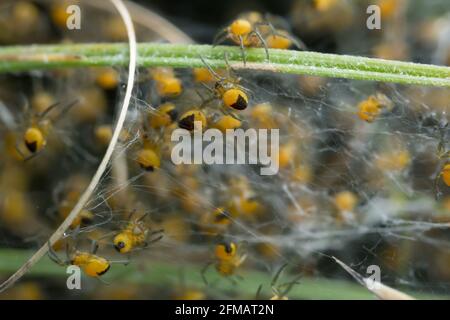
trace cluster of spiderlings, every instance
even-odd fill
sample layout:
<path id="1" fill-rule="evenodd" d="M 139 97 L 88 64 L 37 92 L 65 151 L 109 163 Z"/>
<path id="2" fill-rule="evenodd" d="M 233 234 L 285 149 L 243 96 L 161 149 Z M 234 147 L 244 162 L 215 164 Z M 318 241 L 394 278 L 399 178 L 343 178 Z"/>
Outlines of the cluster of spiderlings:
<path id="1" fill-rule="evenodd" d="M 359 266 L 361 273 L 370 264 L 380 264 L 384 279 L 389 283 L 410 283 L 413 287 L 431 286 L 429 282 L 450 280 L 448 255 L 442 248 L 448 244 L 448 231 L 444 228 L 450 217 L 449 90 L 277 74 L 259 71 L 215 70 L 204 60 L 204 67 L 191 69 L 152 68 L 139 70 L 131 107 L 110 168 L 91 199 L 62 239 L 50 250 L 49 257 L 60 265 L 78 265 L 87 276 L 112 282 L 110 287 L 94 281 L 82 294 L 100 298 L 167 297 L 184 299 L 254 297 L 260 284 L 266 290 L 272 278 L 271 291 L 261 292 L 262 297 L 284 299 L 298 287 L 295 279 L 281 286 L 277 281 L 287 262 L 294 277 L 338 277 L 337 268 L 321 253 L 337 255 Z M 66 69 L 0 76 L 0 244 L 2 248 L 33 249 L 42 244 L 74 207 L 96 169 L 112 136 L 115 110 L 124 93 L 125 69 L 93 68 L 76 70 Z M 449 64 L 450 47 L 437 30 L 435 17 L 409 19 L 405 1 L 377 1 L 385 18 L 383 29 L 374 35 L 348 31 L 365 22 L 367 3 L 346 1 L 295 1 L 288 20 L 253 12 L 240 15 L 219 32 L 214 44 L 227 40 L 242 47 L 244 60 L 246 47 L 277 48 L 304 48 L 301 39 L 312 49 L 361 54 L 384 58 L 411 59 L 421 56 L 423 61 Z M 172 132 L 179 127 L 193 132 L 198 121 L 203 129 L 280 129 L 279 172 L 273 176 L 261 176 L 255 165 L 176 165 L 171 162 Z M 12 1 L 10 5 L 0 8 L 0 26 L 7 26 L 0 35 L 0 44 L 30 43 L 35 30 L 40 30 L 38 42 L 77 41 L 126 41 L 126 33 L 118 17 L 88 9 L 85 20 L 92 24 L 74 36 L 65 29 L 66 4 L 84 1 L 56 1 L 44 4 L 30 1 Z M 10 295 L 42 297 L 40 286 L 65 293 L 65 281 L 32 279 L 15 287 Z M 410 46 L 401 23 L 416 24 L 431 31 L 414 34 L 416 41 Z M 141 284 L 126 283 L 119 272 L 143 274 Z M 250 283 L 246 292 L 238 282 L 248 283 L 253 273 L 266 275 L 267 283 Z M 138 28 L 138 40 L 154 40 Z M 432 288 L 436 291 L 448 292 L 448 287 Z M 228 289 L 228 281 L 233 283 L 239 290 Z M 16 16 L 17 25 L 11 25 L 10 16 Z M 370 40 L 363 43 L 357 38 L 363 36 Z"/>
<path id="2" fill-rule="evenodd" d="M 228 39 L 233 43 L 240 45 L 242 52 L 243 60 L 245 64 L 245 55 L 244 48 L 249 47 L 262 47 L 266 49 L 267 58 L 269 58 L 267 48 L 280 49 L 288 49 L 294 46 L 300 49 L 306 49 L 305 45 L 300 40 L 293 37 L 289 31 L 290 27 L 286 21 L 279 17 L 275 17 L 268 15 L 264 15 L 258 12 L 253 11 L 242 14 L 216 35 L 213 42 L 215 45 L 223 42 Z"/>

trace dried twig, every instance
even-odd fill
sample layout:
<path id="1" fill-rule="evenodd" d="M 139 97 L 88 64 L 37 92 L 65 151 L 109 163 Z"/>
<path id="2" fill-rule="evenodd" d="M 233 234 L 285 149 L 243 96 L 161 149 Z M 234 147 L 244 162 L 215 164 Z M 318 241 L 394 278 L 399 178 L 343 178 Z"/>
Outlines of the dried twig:
<path id="1" fill-rule="evenodd" d="M 376 295 L 379 299 L 384 300 L 415 300 L 414 298 L 402 292 L 392 288 L 385 285 L 380 282 L 375 282 L 369 279 L 365 278 L 350 267 L 340 260 L 333 256 L 332 258 L 347 272 L 358 282 L 365 287 L 370 291 Z"/>
<path id="2" fill-rule="evenodd" d="M 127 31 L 129 39 L 129 72 L 126 92 L 123 103 L 112 138 L 105 154 L 96 172 L 87 188 L 78 201 L 68 216 L 43 246 L 24 264 L 9 278 L 0 285 L 0 292 L 4 291 L 17 281 L 36 263 L 48 252 L 50 246 L 60 239 L 84 207 L 92 195 L 96 188 L 109 163 L 116 145 L 124 123 L 130 102 L 131 97 L 134 84 L 137 56 L 136 41 L 136 37 L 133 24 L 129 12 L 121 0 L 111 0 L 112 4 L 116 7 L 124 21 Z"/>

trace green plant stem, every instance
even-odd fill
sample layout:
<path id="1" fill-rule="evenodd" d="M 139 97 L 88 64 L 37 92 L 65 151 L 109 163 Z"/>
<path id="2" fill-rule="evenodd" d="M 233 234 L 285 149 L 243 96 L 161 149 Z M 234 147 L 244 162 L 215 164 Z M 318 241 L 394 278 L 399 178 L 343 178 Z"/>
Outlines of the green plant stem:
<path id="1" fill-rule="evenodd" d="M 276 72 L 373 81 L 392 82 L 406 84 L 429 85 L 450 87 L 450 68 L 446 67 L 352 56 L 285 50 L 269 49 L 270 62 L 267 61 L 264 49 L 258 48 L 245 49 L 247 64 L 243 65 L 241 49 L 236 47 L 201 45 L 185 45 L 142 43 L 138 45 L 138 66 L 143 67 L 151 67 L 162 66 L 182 68 L 203 67 L 202 56 L 212 68 L 226 68 L 225 56 L 232 67 L 238 69 L 255 69 Z M 127 45 L 120 43 L 100 43 L 96 44 L 67 44 L 23 46 L 13 46 L 0 48 L 0 72 L 14 72 L 41 69 L 100 66 L 126 66 L 128 62 Z"/>
<path id="2" fill-rule="evenodd" d="M 204 265 L 187 264 L 183 263 L 184 280 L 187 287 L 205 290 L 214 295 L 218 288 L 222 289 L 221 292 L 234 292 L 238 297 L 246 299 L 254 299 L 259 285 L 263 285 L 262 297 L 267 298 L 271 296 L 270 285 L 271 278 L 269 274 L 253 270 L 244 270 L 240 273 L 243 277 L 243 281 L 237 281 L 234 285 L 229 281 L 219 277 L 212 267 L 206 275 L 211 287 L 206 288 L 201 278 L 200 271 Z M 180 285 L 180 264 L 144 260 L 148 267 L 144 270 L 137 265 L 143 260 L 135 259 L 134 263 L 124 266 L 116 263 L 103 278 L 109 283 L 125 282 L 146 285 L 159 286 L 163 287 L 169 285 L 176 287 Z M 376 297 L 349 277 L 349 281 L 342 280 L 328 279 L 321 277 L 305 277 L 300 279 L 300 284 L 294 287 L 289 294 L 290 299 L 374 299 Z M 13 272 L 33 253 L 27 250 L 0 249 L 0 275 Z M 27 274 L 28 278 L 45 277 L 61 278 L 61 286 L 65 286 L 65 280 L 68 275 L 65 269 L 46 258 L 37 263 Z M 420 299 L 448 299 L 448 296 L 404 290 L 408 294 Z M 84 278 L 83 281 L 95 281 L 97 280 Z M 293 276 L 286 275 L 288 281 Z"/>

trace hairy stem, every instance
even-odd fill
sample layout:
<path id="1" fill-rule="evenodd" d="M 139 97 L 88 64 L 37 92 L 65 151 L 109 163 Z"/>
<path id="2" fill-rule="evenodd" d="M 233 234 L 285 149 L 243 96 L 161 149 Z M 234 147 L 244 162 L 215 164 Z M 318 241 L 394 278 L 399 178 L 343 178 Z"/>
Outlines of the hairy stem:
<path id="1" fill-rule="evenodd" d="M 212 68 L 225 68 L 227 64 L 225 57 L 234 69 L 252 69 L 276 72 L 362 80 L 390 82 L 409 84 L 441 86 L 450 86 L 450 68 L 448 67 L 361 57 L 286 50 L 269 49 L 270 61 L 267 61 L 264 49 L 245 49 L 247 65 L 242 64 L 242 54 L 239 48 L 222 46 L 213 47 L 209 45 L 194 45 L 142 43 L 138 46 L 138 66 L 145 67 L 165 66 L 183 68 L 201 67 L 205 65 L 199 57 L 203 57 Z M 20 46 L 13 46 L 0 48 L 0 72 L 13 72 L 40 69 L 81 67 L 98 66 L 128 66 L 127 44 L 99 43 L 97 44 L 71 44 Z"/>

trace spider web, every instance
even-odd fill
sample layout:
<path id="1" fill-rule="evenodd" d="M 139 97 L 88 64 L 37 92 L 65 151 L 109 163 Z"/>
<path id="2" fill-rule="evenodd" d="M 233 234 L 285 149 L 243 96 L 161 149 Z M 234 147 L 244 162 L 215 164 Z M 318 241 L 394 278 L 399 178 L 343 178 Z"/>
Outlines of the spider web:
<path id="1" fill-rule="evenodd" d="M 213 165 L 175 166 L 170 159 L 170 145 L 163 145 L 162 168 L 151 173 L 143 172 L 136 162 L 136 153 L 142 146 L 139 134 L 143 119 L 154 112 L 162 100 L 155 95 L 155 86 L 148 76 L 148 70 L 139 70 L 138 81 L 125 127 L 127 136 L 116 151 L 112 164 L 86 208 L 95 215 L 93 221 L 65 235 L 66 240 L 86 251 L 92 238 L 99 241 L 99 253 L 117 261 L 124 259 L 113 250 L 112 236 L 126 224 L 131 211 L 149 214 L 148 226 L 152 231 L 164 227 L 165 237 L 150 248 L 135 250 L 129 262 L 145 269 L 158 262 L 174 264 L 182 271 L 184 264 L 193 264 L 199 275 L 204 265 L 212 260 L 214 246 L 219 238 L 237 242 L 249 256 L 242 269 L 268 274 L 268 279 L 281 265 L 288 263 L 292 273 L 318 278 L 341 279 L 344 273 L 326 256 L 335 255 L 365 276 L 368 265 L 381 267 L 381 280 L 386 284 L 425 293 L 449 294 L 449 243 L 450 189 L 438 178 L 446 159 L 439 158 L 439 144 L 449 149 L 448 89 L 412 86 L 241 71 L 242 85 L 250 94 L 250 107 L 239 114 L 248 128 L 260 125 L 251 115 L 256 106 L 266 104 L 272 107 L 269 118 L 280 131 L 280 148 L 293 146 L 287 161 L 276 176 L 261 176 L 256 165 Z M 98 164 L 103 150 L 95 141 L 93 133 L 97 125 L 114 123 L 115 106 L 119 105 L 124 93 L 121 83 L 126 79 L 126 70 L 118 68 L 119 84 L 117 91 L 102 92 L 98 104 L 104 104 L 104 110 L 91 121 L 73 120 L 69 116 L 59 120 L 49 138 L 48 150 L 26 163 L 2 157 L 0 166 L 2 173 L 0 199 L 1 205 L 0 244 L 2 248 L 38 248 L 58 224 L 58 206 L 70 179 L 90 177 Z M 22 106 L 39 90 L 50 91 L 57 101 L 70 101 L 85 96 L 84 90 L 96 88 L 92 78 L 85 69 L 65 75 L 44 71 L 17 76 L 1 75 L 0 108 L 2 137 L 8 132 L 23 132 L 28 114 L 22 112 Z M 217 235 L 211 233 L 215 226 L 209 222 L 216 209 L 224 207 L 229 212 L 231 202 L 240 200 L 245 191 L 258 207 L 254 212 L 231 214 L 231 224 Z M 176 70 L 176 74 L 183 82 L 185 90 L 180 97 L 168 100 L 175 104 L 180 114 L 202 103 L 197 91 L 203 88 L 193 83 L 191 70 Z M 371 124 L 358 117 L 358 104 L 375 94 L 384 94 L 393 105 L 384 109 Z M 28 209 L 26 218 L 9 219 L 12 212 L 5 212 L 5 201 L 12 191 L 17 193 L 16 202 Z M 342 192 L 350 192 L 356 200 L 351 210 L 339 210 L 335 197 Z M 211 297 L 237 298 L 237 293 L 221 287 L 220 281 L 213 286 Z M 179 278 L 174 275 L 171 284 L 174 291 L 179 285 Z M 430 60 L 443 50 L 441 43 L 437 52 L 427 55 Z M 232 184 L 238 181 L 244 183 L 239 188 Z M 114 282 L 121 283 L 121 276 L 115 276 Z M 36 282 L 46 282 L 45 278 L 37 277 Z M 6 143 L 2 140 L 2 150 L 6 150 Z M 94 282 L 88 291 L 98 286 Z"/>

